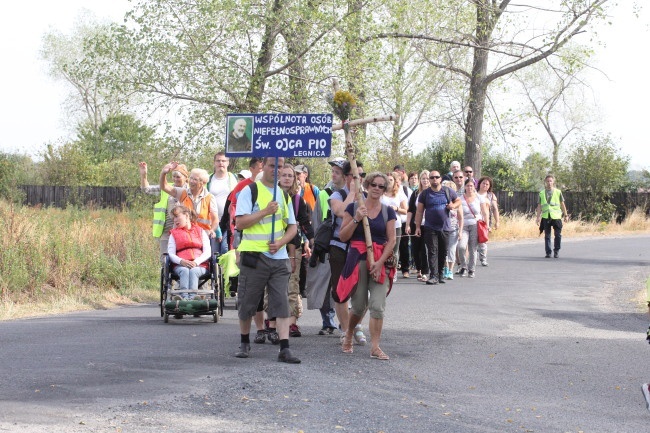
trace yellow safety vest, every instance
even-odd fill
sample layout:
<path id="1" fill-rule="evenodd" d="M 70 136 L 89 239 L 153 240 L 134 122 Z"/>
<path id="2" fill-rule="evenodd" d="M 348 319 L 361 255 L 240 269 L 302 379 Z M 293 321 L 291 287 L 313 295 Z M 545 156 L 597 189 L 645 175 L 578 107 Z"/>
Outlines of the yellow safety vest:
<path id="1" fill-rule="evenodd" d="M 169 196 L 166 192 L 162 191 L 160 193 L 160 201 L 154 205 L 153 216 L 153 237 L 157 238 L 161 237 L 163 232 L 166 218 Z"/>
<path id="2" fill-rule="evenodd" d="M 546 198 L 546 190 L 540 191 L 540 201 L 542 213 L 542 218 L 549 218 L 549 214 L 551 219 L 562 219 L 562 212 L 560 203 L 561 191 L 558 189 L 554 189 L 552 193 L 550 203 L 547 203 Z"/>
<path id="3" fill-rule="evenodd" d="M 241 243 L 237 249 L 238 251 L 255 252 L 268 252 L 272 231 L 272 221 L 273 215 L 266 216 L 256 224 L 248 228 L 243 230 Z M 289 205 L 286 201 L 282 200 L 275 215 L 274 240 L 280 239 L 284 234 L 288 225 L 289 211 Z M 268 189 L 261 181 L 257 181 L 257 203 L 260 210 L 266 208 L 273 199 L 272 193 Z M 278 192 L 282 197 L 283 191 L 278 188 Z M 256 203 L 252 203 L 254 208 Z"/>

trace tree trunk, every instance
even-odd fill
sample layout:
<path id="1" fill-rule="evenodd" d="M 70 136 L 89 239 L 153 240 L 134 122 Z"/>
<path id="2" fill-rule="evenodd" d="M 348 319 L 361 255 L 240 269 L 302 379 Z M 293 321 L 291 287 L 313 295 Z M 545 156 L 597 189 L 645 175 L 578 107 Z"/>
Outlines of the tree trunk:
<path id="1" fill-rule="evenodd" d="M 470 83 L 469 101 L 467 117 L 465 128 L 465 153 L 464 164 L 473 167 L 475 179 L 481 176 L 482 165 L 482 128 L 489 81 L 487 79 L 488 51 L 491 35 L 495 24 L 501 11 L 488 0 L 476 0 L 476 35 L 473 64 Z"/>
<path id="2" fill-rule="evenodd" d="M 267 75 L 273 58 L 275 41 L 278 34 L 278 25 L 279 15 L 283 5 L 282 0 L 274 0 L 272 8 L 269 14 L 269 18 L 261 45 L 260 50 L 254 72 L 250 82 L 245 102 L 245 107 L 240 107 L 241 111 L 257 112 L 264 94 Z"/>

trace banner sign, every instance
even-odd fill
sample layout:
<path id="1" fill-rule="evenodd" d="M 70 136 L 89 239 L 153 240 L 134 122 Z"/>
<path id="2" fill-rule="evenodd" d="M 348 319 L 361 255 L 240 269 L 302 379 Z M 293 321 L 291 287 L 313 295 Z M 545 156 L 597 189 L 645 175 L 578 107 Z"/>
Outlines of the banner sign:
<path id="1" fill-rule="evenodd" d="M 310 158 L 315 157 L 328 157 L 331 153 L 331 146 L 333 114 L 275 114 L 271 113 L 243 114 L 227 114 L 226 125 L 226 155 L 230 157 L 263 157 L 267 156 L 278 157 Z"/>

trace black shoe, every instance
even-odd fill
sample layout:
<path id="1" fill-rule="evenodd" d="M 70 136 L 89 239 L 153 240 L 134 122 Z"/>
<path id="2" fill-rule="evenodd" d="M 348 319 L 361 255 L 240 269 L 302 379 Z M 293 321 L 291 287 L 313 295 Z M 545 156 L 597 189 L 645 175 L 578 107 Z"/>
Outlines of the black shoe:
<path id="1" fill-rule="evenodd" d="M 546 258 L 551 258 L 551 255 L 550 254 L 546 254 L 545 257 Z"/>
<path id="2" fill-rule="evenodd" d="M 439 282 L 437 278 L 433 277 L 426 281 L 427 286 L 428 285 L 437 285 Z"/>
<path id="3" fill-rule="evenodd" d="M 305 290 L 301 290 L 300 293 L 301 297 L 303 298 L 307 298 L 306 292 Z"/>
<path id="4" fill-rule="evenodd" d="M 278 361 L 293 364 L 297 364 L 302 363 L 300 359 L 292 355 L 292 354 L 289 348 L 285 348 L 285 349 L 280 350 L 278 357 Z"/>
<path id="5" fill-rule="evenodd" d="M 254 339 L 254 343 L 259 344 L 264 344 L 266 340 L 266 335 L 265 331 L 257 331 L 256 335 Z"/>
<path id="6" fill-rule="evenodd" d="M 240 350 L 234 355 L 238 358 L 248 358 L 250 355 L 250 344 L 248 344 L 242 343 L 240 346 Z"/>
<path id="7" fill-rule="evenodd" d="M 554 258 L 559 258 L 559 254 L 558 251 L 555 251 L 554 254 Z"/>
<path id="8" fill-rule="evenodd" d="M 461 268 L 459 272 L 458 273 L 459 276 L 461 277 L 465 277 L 466 275 L 467 269 L 465 268 Z"/>
<path id="9" fill-rule="evenodd" d="M 447 282 L 444 279 L 443 275 L 441 273 L 438 278 L 438 282 L 441 284 L 445 284 Z"/>
<path id="10" fill-rule="evenodd" d="M 289 337 L 301 337 L 301 335 L 302 335 L 299 327 L 295 324 L 291 324 L 290 327 Z"/>
<path id="11" fill-rule="evenodd" d="M 270 342 L 274 345 L 278 345 L 280 342 L 280 338 L 277 332 L 275 331 L 268 331 L 267 333 L 267 337 Z"/>

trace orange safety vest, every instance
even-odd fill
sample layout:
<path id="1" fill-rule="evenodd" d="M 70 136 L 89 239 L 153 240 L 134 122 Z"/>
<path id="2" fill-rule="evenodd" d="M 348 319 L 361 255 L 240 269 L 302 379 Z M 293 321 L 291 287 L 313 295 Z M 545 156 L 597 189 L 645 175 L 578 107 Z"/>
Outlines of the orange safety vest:
<path id="1" fill-rule="evenodd" d="M 201 203 L 200 212 L 198 212 L 197 220 L 196 224 L 205 230 L 212 231 L 210 216 L 210 203 L 212 195 L 209 193 L 202 199 Z M 192 200 L 188 195 L 187 191 L 185 189 L 178 200 L 179 204 L 183 205 L 187 207 L 196 211 L 194 204 Z"/>
<path id="2" fill-rule="evenodd" d="M 192 261 L 199 257 L 203 252 L 203 248 L 202 235 L 203 229 L 196 224 L 192 224 L 191 229 L 181 228 L 175 228 L 170 231 L 170 234 L 173 235 L 176 245 L 176 255 L 182 259 Z M 208 263 L 204 262 L 200 266 L 208 269 Z"/>

